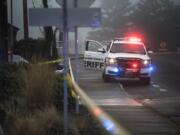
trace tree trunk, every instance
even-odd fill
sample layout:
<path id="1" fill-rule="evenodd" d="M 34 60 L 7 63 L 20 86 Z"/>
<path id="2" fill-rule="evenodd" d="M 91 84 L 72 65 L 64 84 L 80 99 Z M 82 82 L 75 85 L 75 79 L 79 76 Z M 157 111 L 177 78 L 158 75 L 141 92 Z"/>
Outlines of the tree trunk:
<path id="1" fill-rule="evenodd" d="M 51 45 L 55 50 L 55 51 L 52 51 L 55 52 L 56 50 L 57 53 L 57 51 L 56 47 L 55 48 L 52 46 L 56 46 L 55 45 L 53 44 L 57 44 L 54 42 L 54 38 L 57 38 L 53 36 L 55 36 L 53 33 L 53 28 L 51 26 L 47 26 L 45 27 L 44 28 L 44 33 L 46 44 L 45 45 L 44 52 L 44 56 L 49 59 L 51 59 L 52 58 L 51 53 Z M 43 6 L 44 8 L 48 8 L 48 0 L 42 0 Z M 57 59 L 57 54 L 56 57 Z"/>

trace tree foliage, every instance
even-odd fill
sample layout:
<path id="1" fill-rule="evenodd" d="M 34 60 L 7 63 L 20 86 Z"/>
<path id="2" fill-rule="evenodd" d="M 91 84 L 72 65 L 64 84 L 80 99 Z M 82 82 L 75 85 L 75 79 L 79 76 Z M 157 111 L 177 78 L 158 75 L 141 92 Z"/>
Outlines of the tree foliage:
<path id="1" fill-rule="evenodd" d="M 28 38 L 30 39 L 24 39 L 17 42 L 15 44 L 13 47 L 14 53 L 19 55 L 28 60 L 29 61 L 30 61 L 34 58 L 32 57 L 35 57 L 47 59 L 47 51 L 48 51 L 50 50 L 44 51 L 48 45 L 47 44 L 46 40 L 42 39 L 34 40 L 36 39 L 32 39 Z"/>
<path id="2" fill-rule="evenodd" d="M 176 44 L 180 42 L 178 36 L 180 33 L 180 15 L 178 14 L 180 11 L 180 6 L 179 6 L 173 3 L 175 2 L 171 0 L 140 0 L 135 4 L 128 0 L 113 0 L 111 1 L 105 0 L 102 2 L 103 20 L 102 18 L 103 23 L 102 28 L 95 31 L 90 32 L 88 37 L 93 39 L 100 40 L 106 40 L 111 39 L 114 37 L 127 35 L 129 33 L 139 33 L 145 37 L 143 37 L 145 41 L 148 45 L 154 49 L 157 49 L 162 41 L 165 41 L 170 47 L 170 49 L 175 49 L 178 45 Z"/>
<path id="3" fill-rule="evenodd" d="M 149 43 L 149 44 L 153 45 L 153 48 L 158 48 L 160 43 L 160 42 L 165 41 L 166 43 L 169 39 L 169 32 L 172 32 L 174 28 L 173 27 L 174 24 L 172 23 L 173 17 L 174 11 L 173 13 L 174 8 L 174 4 L 172 1 L 168 0 L 150 0 L 152 1 L 146 0 L 141 0 L 137 5 L 133 14 L 132 15 L 132 19 L 133 25 L 137 30 L 139 29 L 143 31 L 144 34 L 145 32 L 146 39 Z M 172 35 L 174 35 L 173 32 Z"/>
<path id="4" fill-rule="evenodd" d="M 130 14 L 132 14 L 132 9 L 133 9 L 130 1 L 128 0 L 113 0 L 111 1 L 107 0 L 103 0 L 102 5 L 102 10 L 103 14 L 102 21 L 102 29 L 97 30 L 89 33 L 89 38 L 92 38 L 98 40 L 105 40 L 110 39 L 118 35 L 121 35 L 125 28 L 128 24 L 130 18 Z M 98 34 L 98 37 L 96 37 L 96 33 L 100 33 Z"/>
<path id="5" fill-rule="evenodd" d="M 45 39 L 47 43 L 45 47 L 44 46 L 44 50 L 46 53 L 46 58 L 50 59 L 51 57 L 53 58 L 57 58 L 57 54 L 56 43 L 55 34 L 57 33 L 54 33 L 53 28 L 51 26 L 47 26 L 45 27 L 44 28 L 44 33 Z M 44 8 L 48 8 L 49 7 L 48 4 L 48 0 L 42 0 L 42 3 Z M 52 57 L 51 54 L 51 48 L 52 50 Z"/>

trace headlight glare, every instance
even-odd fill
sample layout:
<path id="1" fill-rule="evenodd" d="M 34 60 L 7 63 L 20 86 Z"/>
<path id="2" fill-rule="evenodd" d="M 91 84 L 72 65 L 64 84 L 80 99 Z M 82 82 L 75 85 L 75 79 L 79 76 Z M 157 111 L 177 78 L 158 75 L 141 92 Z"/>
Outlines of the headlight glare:
<path id="1" fill-rule="evenodd" d="M 151 60 L 144 60 L 143 62 L 143 66 L 146 67 L 150 66 L 151 64 Z"/>
<path id="2" fill-rule="evenodd" d="M 106 58 L 106 64 L 109 65 L 113 65 L 117 64 L 117 60 L 114 58 Z"/>

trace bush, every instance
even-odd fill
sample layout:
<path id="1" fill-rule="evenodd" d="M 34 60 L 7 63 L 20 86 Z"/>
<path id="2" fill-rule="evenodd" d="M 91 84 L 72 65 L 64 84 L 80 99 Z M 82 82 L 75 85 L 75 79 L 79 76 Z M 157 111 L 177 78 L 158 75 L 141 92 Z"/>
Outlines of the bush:
<path id="1" fill-rule="evenodd" d="M 54 87 L 56 83 L 56 80 L 55 75 L 53 70 L 50 66 L 46 65 L 36 64 L 31 64 L 28 68 L 28 70 L 24 69 L 23 71 L 22 69 L 22 76 L 23 80 L 22 84 L 23 88 L 22 93 L 23 97 L 23 101 L 26 108 L 32 110 L 30 109 L 36 108 L 34 109 L 39 108 L 37 109 L 43 108 L 49 105 L 51 105 L 53 104 L 53 100 L 55 96 L 55 91 Z"/>
<path id="2" fill-rule="evenodd" d="M 13 45 L 13 50 L 15 54 L 19 54 L 20 55 L 29 61 L 35 56 L 39 57 L 43 57 L 44 56 L 46 52 L 44 52 L 44 48 L 46 44 L 45 40 L 41 40 L 29 39 L 24 39 L 22 40 L 21 40 L 15 43 L 14 47 Z"/>
<path id="3" fill-rule="evenodd" d="M 63 108 L 64 92 L 63 85 L 64 79 L 63 75 L 59 75 L 61 76 L 57 76 L 57 82 L 55 87 L 56 93 L 55 100 L 54 102 L 56 103 L 54 103 L 56 107 L 62 110 Z M 68 105 L 70 109 L 75 109 L 75 105 L 76 101 L 71 92 L 72 88 L 70 84 L 68 83 Z M 67 80 L 68 81 L 69 83 L 69 80 Z"/>
<path id="4" fill-rule="evenodd" d="M 55 43 L 52 44 L 52 58 L 50 55 L 50 45 L 51 43 L 44 39 L 34 39 L 28 38 L 30 39 L 23 39 L 15 43 L 15 45 L 13 47 L 13 52 L 16 54 L 18 54 L 22 56 L 29 61 L 35 56 L 44 58 L 49 59 L 57 59 L 58 55 L 57 56 L 57 51 Z"/>
<path id="5" fill-rule="evenodd" d="M 61 130 L 63 127 L 63 122 L 60 118 L 57 111 L 54 107 L 48 107 L 41 110 L 36 110 L 33 114 L 25 115 L 21 115 L 16 112 L 12 111 L 12 110 L 7 113 L 6 124 L 5 122 L 4 128 L 5 134 L 12 135 L 54 135 L 57 133 L 64 132 Z"/>
<path id="6" fill-rule="evenodd" d="M 52 65 L 32 64 L 26 66 L 22 65 L 16 65 L 9 64 L 5 65 L 0 65 L 1 93 L 1 100 L 0 113 L 0 124 L 2 124 L 5 135 L 52 135 L 63 134 L 63 129 L 64 123 L 62 111 L 63 105 L 63 96 L 64 94 L 63 89 L 63 85 L 64 77 L 60 75 L 56 76 Z M 82 114 L 77 116 L 76 114 L 72 113 L 71 109 L 69 111 L 69 128 L 68 130 L 70 135 L 77 135 L 84 134 L 88 135 L 98 133 L 96 134 L 100 135 L 100 133 L 90 117 L 88 112 L 84 111 Z M 72 96 L 70 91 L 71 87 L 69 80 L 68 81 L 68 94 L 69 108 L 71 107 L 75 108 L 75 100 Z M 81 124 L 78 123 L 81 122 Z"/>
<path id="7" fill-rule="evenodd" d="M 10 64 L 1 64 L 0 67 L 0 102 L 1 106 L 3 103 L 3 105 L 7 102 L 15 103 L 15 101 L 19 95 L 21 90 L 21 86 L 20 85 L 18 76 L 19 74 L 19 68 L 21 67 L 20 65 Z"/>

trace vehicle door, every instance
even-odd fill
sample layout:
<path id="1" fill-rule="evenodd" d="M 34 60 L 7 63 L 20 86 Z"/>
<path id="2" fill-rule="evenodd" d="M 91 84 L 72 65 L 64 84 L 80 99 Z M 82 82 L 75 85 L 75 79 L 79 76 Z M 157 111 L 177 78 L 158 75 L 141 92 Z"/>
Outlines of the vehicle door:
<path id="1" fill-rule="evenodd" d="M 96 41 L 91 40 L 87 40 L 89 41 L 86 41 L 85 47 L 84 58 L 84 66 L 87 68 L 100 69 L 104 66 L 104 62 L 106 51 L 105 47 L 100 43 Z"/>

